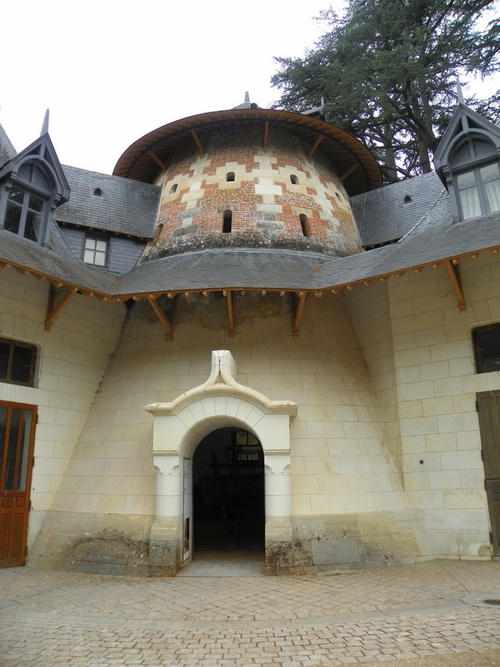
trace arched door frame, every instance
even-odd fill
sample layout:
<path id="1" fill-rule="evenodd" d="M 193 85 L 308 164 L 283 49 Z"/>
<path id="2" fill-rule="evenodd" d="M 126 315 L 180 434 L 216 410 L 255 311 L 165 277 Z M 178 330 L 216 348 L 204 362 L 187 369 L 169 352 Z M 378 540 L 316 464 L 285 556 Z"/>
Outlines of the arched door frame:
<path id="1" fill-rule="evenodd" d="M 154 416 L 153 439 L 153 453 L 156 472 L 156 517 L 152 528 L 150 542 L 150 566 L 152 574 L 175 574 L 182 566 L 183 478 L 183 459 L 191 458 L 197 446 L 206 435 L 215 429 L 235 426 L 252 432 L 260 441 L 264 455 L 266 523 L 265 538 L 266 570 L 271 573 L 283 571 L 287 551 L 292 545 L 290 482 L 290 445 L 289 422 L 297 413 L 297 405 L 289 401 L 273 401 L 257 391 L 238 383 L 236 376 L 236 365 L 230 352 L 226 350 L 212 351 L 212 366 L 210 375 L 205 383 L 177 397 L 173 402 L 150 404 L 144 408 Z"/>

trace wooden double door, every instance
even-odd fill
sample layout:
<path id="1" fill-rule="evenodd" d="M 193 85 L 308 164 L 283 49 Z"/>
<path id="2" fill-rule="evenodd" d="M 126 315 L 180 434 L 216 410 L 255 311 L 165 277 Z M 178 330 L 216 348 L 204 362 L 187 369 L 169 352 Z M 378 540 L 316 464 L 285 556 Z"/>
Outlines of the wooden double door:
<path id="1" fill-rule="evenodd" d="M 491 530 L 491 540 L 494 556 L 500 556 L 500 391 L 495 391 L 477 393 L 477 404 L 479 419 L 482 448 L 482 455 L 485 473 L 485 488 L 487 493 Z"/>
<path id="2" fill-rule="evenodd" d="M 36 406 L 24 404 L 0 401 L 0 567 L 10 567 L 24 565 L 26 559 L 28 522 L 30 506 L 30 494 L 36 422 Z"/>

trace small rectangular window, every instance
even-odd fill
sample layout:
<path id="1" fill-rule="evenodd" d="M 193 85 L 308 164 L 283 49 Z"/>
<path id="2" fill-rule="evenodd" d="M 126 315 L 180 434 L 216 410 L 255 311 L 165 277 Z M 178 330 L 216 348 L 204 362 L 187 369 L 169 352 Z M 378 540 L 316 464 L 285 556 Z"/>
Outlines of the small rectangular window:
<path id="1" fill-rule="evenodd" d="M 14 341 L 7 339 L 0 338 L 0 382 L 4 382 L 29 386 L 33 386 L 36 361 L 36 348 L 35 346 Z"/>
<path id="2" fill-rule="evenodd" d="M 109 240 L 104 237 L 90 235 L 86 235 L 84 247 L 84 262 L 91 265 L 103 267 L 107 266 L 109 244 Z"/>
<path id="3" fill-rule="evenodd" d="M 500 323 L 475 328 L 472 331 L 472 335 L 477 373 L 500 371 Z"/>

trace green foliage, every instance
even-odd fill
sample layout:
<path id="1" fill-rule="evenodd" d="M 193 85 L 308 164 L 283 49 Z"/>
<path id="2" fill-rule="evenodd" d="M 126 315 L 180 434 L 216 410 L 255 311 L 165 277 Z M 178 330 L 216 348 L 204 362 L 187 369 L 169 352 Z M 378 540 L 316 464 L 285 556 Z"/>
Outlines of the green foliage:
<path id="1" fill-rule="evenodd" d="M 341 18 L 331 9 L 322 13 L 321 18 L 330 28 L 304 58 L 276 58 L 280 70 L 272 77 L 272 84 L 283 92 L 275 106 L 298 112 L 316 106 L 322 97 L 326 101 L 325 112 L 327 120 L 359 138 L 382 162 L 386 182 L 430 171 L 432 154 L 456 104 L 456 84 L 459 77 L 490 75 L 499 70 L 500 24 L 496 18 L 487 23 L 487 15 L 498 9 L 496 0 L 351 0 L 346 14 Z M 500 111 L 499 90 L 496 96 L 480 103 L 472 97 L 467 103 L 494 120 Z"/>

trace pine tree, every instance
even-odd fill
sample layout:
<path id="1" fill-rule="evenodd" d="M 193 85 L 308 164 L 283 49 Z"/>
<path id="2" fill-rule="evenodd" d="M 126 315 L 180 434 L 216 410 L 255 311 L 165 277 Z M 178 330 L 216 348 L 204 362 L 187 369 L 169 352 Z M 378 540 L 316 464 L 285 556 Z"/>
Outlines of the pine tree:
<path id="1" fill-rule="evenodd" d="M 496 0 L 353 0 L 342 19 L 330 9 L 320 16 L 330 28 L 303 59 L 277 58 L 280 69 L 271 80 L 283 93 L 276 106 L 297 111 L 316 105 L 322 97 L 326 100 L 326 119 L 356 136 L 380 158 L 387 182 L 431 170 L 432 154 L 456 104 L 456 86 L 458 78 L 473 75 L 487 76 L 499 71 L 500 23 L 496 17 L 480 27 L 490 13 L 494 15 L 498 6 Z M 500 90 L 489 100 L 478 101 L 473 98 L 466 102 L 491 118 L 500 113 Z"/>

